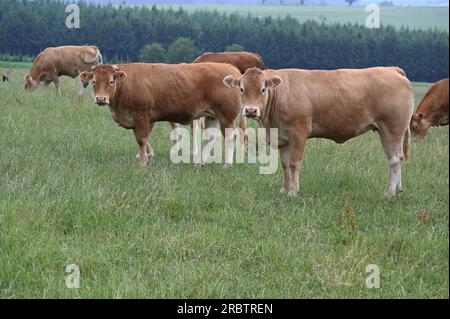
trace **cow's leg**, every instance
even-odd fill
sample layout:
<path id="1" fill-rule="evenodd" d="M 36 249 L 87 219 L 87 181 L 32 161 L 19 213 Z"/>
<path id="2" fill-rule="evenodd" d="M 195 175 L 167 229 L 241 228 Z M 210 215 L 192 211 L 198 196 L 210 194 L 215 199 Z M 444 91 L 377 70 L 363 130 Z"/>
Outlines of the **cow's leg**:
<path id="1" fill-rule="evenodd" d="M 194 157 L 198 156 L 199 152 L 199 147 L 197 141 L 198 137 L 201 132 L 201 121 L 199 118 L 198 120 L 194 120 L 191 122 L 191 126 L 192 146 L 192 152 Z M 200 138 L 201 138 L 201 136 L 200 134 Z"/>
<path id="2" fill-rule="evenodd" d="M 222 119 L 218 121 L 220 121 L 220 125 L 222 133 L 225 139 L 225 160 L 224 167 L 226 168 L 231 167 L 233 163 L 234 147 L 235 136 L 234 133 L 234 128 L 235 128 L 233 120 L 229 121 L 225 119 Z"/>
<path id="3" fill-rule="evenodd" d="M 205 117 L 205 127 L 206 129 L 210 128 L 214 128 L 216 130 L 215 131 L 210 140 L 206 141 L 207 145 L 213 145 L 217 143 L 219 139 L 220 130 L 219 132 L 220 127 L 219 120 L 213 118 Z M 204 148 L 201 155 L 201 160 L 200 165 L 202 165 L 207 162 L 207 161 L 211 155 L 211 152 L 207 152 L 205 155 L 203 152 L 208 150 L 208 148 Z"/>
<path id="4" fill-rule="evenodd" d="M 136 157 L 139 162 L 140 166 L 145 166 L 148 161 L 148 157 L 153 150 L 150 145 L 147 141 L 149 135 L 155 123 L 150 123 L 147 119 L 135 121 L 135 127 L 133 130 L 137 142 L 139 146 L 139 152 Z"/>
<path id="5" fill-rule="evenodd" d="M 248 144 L 248 140 L 247 123 L 247 118 L 241 114 L 243 113 L 241 112 L 240 111 L 240 116 L 239 125 L 241 130 L 240 139 L 240 147 L 243 155 L 246 149 L 246 145 Z"/>
<path id="6" fill-rule="evenodd" d="M 147 140 L 147 145 L 146 149 L 147 151 L 147 155 L 150 157 L 154 157 L 154 151 L 149 142 Z M 153 122 L 152 121 L 149 125 L 149 131 L 148 135 L 149 137 L 154 127 L 155 123 Z"/>
<path id="7" fill-rule="evenodd" d="M 402 191 L 401 171 L 401 167 L 403 159 L 403 134 L 397 134 L 393 133 L 387 128 L 380 128 L 380 136 L 383 148 L 389 162 L 389 175 L 387 185 L 384 194 L 385 198 L 390 198 L 395 195 L 396 191 Z"/>
<path id="8" fill-rule="evenodd" d="M 290 169 L 289 146 L 288 145 L 279 148 L 280 154 L 281 163 L 283 170 L 283 180 L 282 187 L 280 191 L 282 193 L 286 193 L 289 191 L 290 183 L 290 178 L 291 174 Z"/>
<path id="9" fill-rule="evenodd" d="M 288 195 L 291 196 L 295 196 L 299 191 L 299 173 L 306 143 L 307 137 L 309 135 L 297 131 L 290 134 L 289 141 L 289 157 L 290 163 L 289 161 L 290 173 L 290 189 Z"/>
<path id="10" fill-rule="evenodd" d="M 56 75 L 53 79 L 53 81 L 55 85 L 57 95 L 61 96 L 62 95 L 61 92 L 61 87 L 59 79 Z"/>

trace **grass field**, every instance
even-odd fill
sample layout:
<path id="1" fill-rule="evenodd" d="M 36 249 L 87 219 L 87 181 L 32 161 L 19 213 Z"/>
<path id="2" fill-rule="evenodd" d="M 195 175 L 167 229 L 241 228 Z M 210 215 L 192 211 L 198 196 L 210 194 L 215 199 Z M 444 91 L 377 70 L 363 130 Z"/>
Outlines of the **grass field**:
<path id="1" fill-rule="evenodd" d="M 297 19 L 302 22 L 313 19 L 320 22 L 333 23 L 350 23 L 364 24 L 369 13 L 365 12 L 365 7 L 337 7 L 327 6 L 323 7 L 317 6 L 298 6 L 246 5 L 210 5 L 204 4 L 162 5 L 158 4 L 157 7 L 178 9 L 180 6 L 188 11 L 203 10 L 215 10 L 225 13 L 237 13 L 242 15 L 246 15 L 250 14 L 257 17 L 264 17 L 268 16 L 277 17 L 284 17 L 288 15 Z M 403 26 L 415 29 L 422 29 L 435 28 L 449 32 L 449 14 L 448 7 L 380 7 L 380 19 L 382 24 L 387 25 L 391 25 L 399 28 Z"/>
<path id="2" fill-rule="evenodd" d="M 0 270 L 0 298 L 34 297 L 109 297 L 118 298 L 205 297 L 294 298 L 353 297 L 372 298 L 449 297 L 449 163 L 449 127 L 432 129 L 424 142 L 412 144 L 410 160 L 404 165 L 403 174 L 405 191 L 389 201 L 381 197 L 387 176 L 387 163 L 376 133 L 371 132 L 341 145 L 325 140 L 308 140 L 301 178 L 301 192 L 295 199 L 280 195 L 281 171 L 274 175 L 259 175 L 257 165 L 239 164 L 227 170 L 217 163 L 201 168 L 187 164 L 173 165 L 169 158 L 169 126 L 165 123 L 157 124 L 150 141 L 157 154 L 148 168 L 139 168 L 134 159 L 137 149 L 132 132 L 119 127 L 112 121 L 109 109 L 93 105 L 90 95 L 80 104 L 77 100 L 78 81 L 63 79 L 63 97 L 56 97 L 53 87 L 28 94 L 23 93 L 23 71 L 17 70 L 9 83 L 0 83 Z M 81 270 L 80 289 L 67 289 L 65 266 L 76 263 Z M 379 265 L 381 280 L 379 289 L 367 289 L 365 267 L 370 264 Z M 338 225 L 346 194 L 353 208 L 354 229 L 345 222 Z M 419 84 L 416 93 L 417 103 L 429 85 Z"/>
<path id="3" fill-rule="evenodd" d="M 30 69 L 32 65 L 32 63 L 30 62 L 16 62 L 4 61 L 0 61 L 0 68 L 4 68 L 23 69 Z"/>

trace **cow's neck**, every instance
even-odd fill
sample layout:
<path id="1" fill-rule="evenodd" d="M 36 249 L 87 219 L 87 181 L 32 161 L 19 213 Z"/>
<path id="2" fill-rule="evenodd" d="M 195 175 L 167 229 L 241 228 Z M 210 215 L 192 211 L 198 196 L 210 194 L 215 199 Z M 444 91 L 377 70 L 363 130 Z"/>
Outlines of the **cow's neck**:
<path id="1" fill-rule="evenodd" d="M 111 101 L 111 108 L 114 110 L 119 110 L 119 108 L 124 97 L 124 95 L 126 88 L 125 79 L 123 80 L 118 80 L 117 82 L 117 86 L 116 91 L 114 97 Z"/>
<path id="2" fill-rule="evenodd" d="M 277 93 L 276 89 L 270 89 L 267 91 L 267 95 L 268 94 L 266 103 L 263 109 L 262 108 L 261 116 L 260 125 L 266 128 L 270 128 L 271 124 L 271 120 L 273 116 L 277 94 Z"/>

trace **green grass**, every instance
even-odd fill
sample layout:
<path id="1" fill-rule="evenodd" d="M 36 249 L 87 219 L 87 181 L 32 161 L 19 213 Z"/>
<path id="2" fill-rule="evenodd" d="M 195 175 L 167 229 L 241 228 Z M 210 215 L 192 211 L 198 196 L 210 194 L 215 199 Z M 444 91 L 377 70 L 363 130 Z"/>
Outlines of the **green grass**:
<path id="1" fill-rule="evenodd" d="M 32 65 L 32 63 L 30 62 L 16 62 L 4 61 L 0 61 L 0 68 L 11 68 L 26 69 L 30 69 Z"/>
<path id="2" fill-rule="evenodd" d="M 241 5 L 190 4 L 177 5 L 177 4 L 170 5 L 158 4 L 158 7 L 166 8 L 170 7 L 176 9 L 182 7 L 188 11 L 203 10 L 215 10 L 225 13 L 237 13 L 243 15 L 251 14 L 252 16 L 261 17 L 271 16 L 274 17 L 283 17 L 290 16 L 297 19 L 302 22 L 313 19 L 320 22 L 333 23 L 349 23 L 365 24 L 368 14 L 363 6 L 359 7 L 307 6 Z M 449 18 L 448 7 L 381 7 L 380 15 L 381 23 L 385 25 L 391 25 L 398 28 L 403 26 L 415 29 L 423 29 L 434 28 L 448 32 L 449 28 Z"/>
<path id="3" fill-rule="evenodd" d="M 104 297 L 119 298 L 206 297 L 293 298 L 322 297 L 402 298 L 419 297 L 448 298 L 449 294 L 449 190 L 449 127 L 432 129 L 424 142 L 412 144 L 410 160 L 404 165 L 403 174 L 405 191 L 389 201 L 381 197 L 387 176 L 387 164 L 377 134 L 371 132 L 341 145 L 318 139 L 308 141 L 300 182 L 301 192 L 295 199 L 280 195 L 281 169 L 274 175 L 259 175 L 257 165 L 239 164 L 227 170 L 215 163 L 202 168 L 187 164 L 173 165 L 169 158 L 169 124 L 158 123 L 150 139 L 157 155 L 147 168 L 139 168 L 133 159 L 138 150 L 132 132 L 118 127 L 112 120 L 108 108 L 94 106 L 89 93 L 82 104 L 77 102 L 78 81 L 63 78 L 63 97 L 56 97 L 54 89 L 41 89 L 29 95 L 23 92 L 23 71 L 17 70 L 9 83 L 0 83 L 0 270 L 0 298 L 37 297 Z M 73 263 L 79 265 L 81 272 L 81 289 L 67 289 L 65 267 Z M 365 285 L 367 264 L 378 264 L 381 272 L 381 289 L 368 289 Z M 347 194 L 354 210 L 355 231 L 338 223 Z M 426 90 L 423 84 L 415 97 L 421 98 Z M 426 218 L 419 219 L 416 214 L 421 211 Z"/>

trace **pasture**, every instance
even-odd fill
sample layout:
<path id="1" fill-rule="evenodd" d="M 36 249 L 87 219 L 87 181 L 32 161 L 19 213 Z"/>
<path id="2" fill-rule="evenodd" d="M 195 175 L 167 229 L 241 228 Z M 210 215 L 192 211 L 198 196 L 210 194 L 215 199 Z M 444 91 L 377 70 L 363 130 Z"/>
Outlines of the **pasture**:
<path id="1" fill-rule="evenodd" d="M 199 10 L 207 10 L 211 11 L 216 10 L 219 12 L 229 14 L 234 13 L 246 16 L 249 14 L 255 17 L 266 17 L 270 16 L 274 18 L 290 16 L 302 22 L 309 20 L 313 20 L 329 24 L 338 23 L 344 24 L 349 23 L 364 24 L 369 13 L 365 12 L 365 6 L 347 7 L 319 6 L 297 6 L 261 5 L 249 5 L 205 4 L 186 4 L 178 5 L 158 4 L 157 7 L 162 8 L 170 8 L 177 9 L 181 7 L 189 12 Z M 449 28 L 449 16 L 448 7 L 380 7 L 380 20 L 383 25 L 389 25 L 398 28 L 403 27 L 407 27 L 411 29 L 425 29 L 434 28 L 448 32 Z"/>
<path id="2" fill-rule="evenodd" d="M 10 83 L 0 83 L 0 298 L 44 297 L 93 298 L 307 298 L 311 297 L 364 298 L 448 298 L 449 290 L 449 128 L 432 128 L 423 143 L 412 142 L 410 160 L 403 165 L 404 192 L 387 201 L 382 196 L 387 176 L 387 162 L 376 133 L 371 132 L 341 145 L 325 140 L 308 140 L 301 176 L 299 196 L 291 198 L 280 194 L 281 166 L 276 175 L 258 175 L 258 164 L 239 164 L 224 170 L 220 164 L 211 164 L 202 168 L 189 164 L 173 164 L 169 158 L 169 124 L 158 123 L 149 139 L 156 155 L 148 167 L 140 168 L 135 161 L 137 146 L 132 132 L 119 127 L 113 122 L 108 108 L 94 106 L 89 90 L 82 103 L 77 100 L 79 81 L 62 78 L 63 97 L 57 97 L 53 87 L 26 94 L 23 90 L 24 69 L 14 71 Z M 80 289 L 67 289 L 65 266 L 76 263 L 81 271 Z M 375 263 L 380 269 L 380 289 L 366 287 L 366 267 Z M 416 84 L 416 105 L 430 85 Z M 346 196 L 353 208 L 343 209 Z"/>

